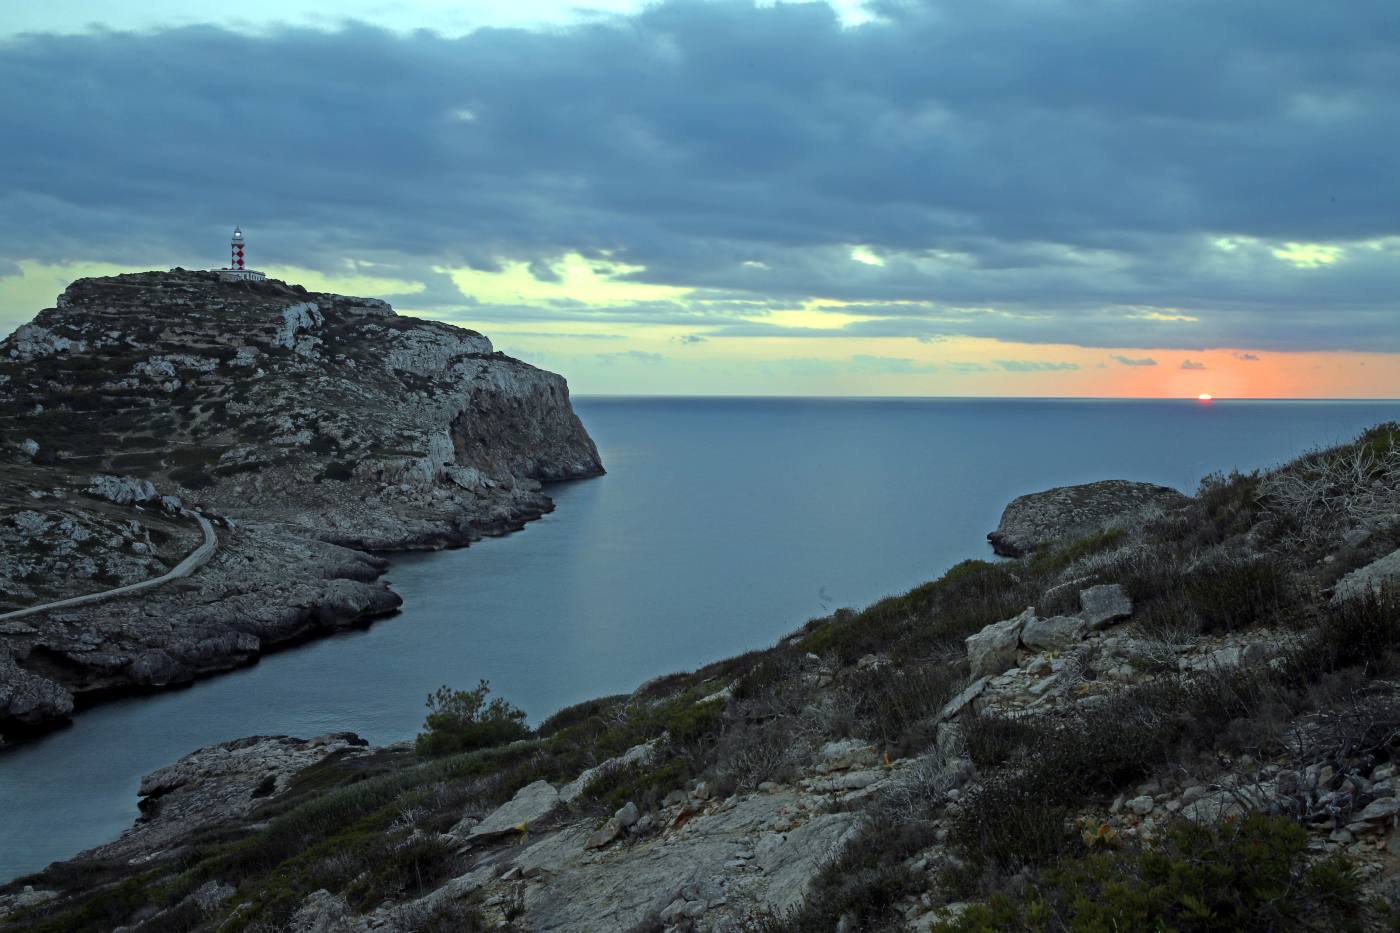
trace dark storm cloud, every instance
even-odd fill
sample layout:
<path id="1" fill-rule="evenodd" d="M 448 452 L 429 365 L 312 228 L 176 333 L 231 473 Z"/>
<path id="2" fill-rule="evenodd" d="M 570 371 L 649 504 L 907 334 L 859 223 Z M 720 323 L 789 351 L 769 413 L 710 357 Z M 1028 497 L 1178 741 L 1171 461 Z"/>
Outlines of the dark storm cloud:
<path id="1" fill-rule="evenodd" d="M 883 20 L 845 29 L 825 5 L 665 2 L 632 16 L 556 31 L 483 30 L 458 40 L 350 26 L 335 32 L 292 29 L 248 36 L 208 26 L 155 33 L 16 38 L 0 45 L 0 269 L 17 259 L 216 263 L 223 229 L 236 220 L 251 232 L 251 254 L 336 272 L 346 257 L 372 261 L 429 289 L 400 303 L 478 320 L 521 319 L 517 309 L 471 305 L 436 267 L 524 261 L 542 282 L 559 278 L 550 263 L 569 250 L 646 267 L 636 279 L 694 287 L 709 300 L 785 304 L 816 297 L 856 303 L 868 321 L 812 331 L 811 336 L 970 336 L 1100 346 L 1400 349 L 1400 240 L 1364 245 L 1400 233 L 1400 63 L 1400 35 L 1392 0 L 1316 5 L 1188 0 L 1178 3 L 988 2 L 880 4 Z M 531 309 L 524 319 L 656 321 L 746 331 L 733 314 L 677 302 L 601 310 L 565 305 Z M 1339 243 L 1341 256 L 1281 258 L 1286 243 Z M 864 245 L 884 266 L 851 262 L 853 244 Z"/>

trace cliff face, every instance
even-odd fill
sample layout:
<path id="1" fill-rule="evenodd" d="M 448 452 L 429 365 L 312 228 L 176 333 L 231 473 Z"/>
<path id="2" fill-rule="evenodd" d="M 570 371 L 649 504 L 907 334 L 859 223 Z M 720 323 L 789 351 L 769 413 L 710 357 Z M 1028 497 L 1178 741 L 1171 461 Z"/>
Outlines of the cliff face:
<path id="1" fill-rule="evenodd" d="M 564 379 L 499 353 L 476 331 L 398 315 L 382 301 L 315 293 L 281 283 L 223 283 L 214 273 L 175 271 L 78 280 L 48 309 L 0 343 L 0 613 L 159 576 L 174 567 L 201 539 L 189 510 L 197 508 L 220 524 L 217 553 L 199 573 L 136 597 L 0 621 L 0 732 L 7 719 L 35 723 L 66 714 L 70 693 L 128 686 L 159 686 L 246 661 L 270 644 L 393 610 L 399 598 L 374 582 L 384 563 L 361 551 L 449 546 L 515 528 L 552 507 L 540 483 L 601 474 L 597 450 L 571 408 Z"/>

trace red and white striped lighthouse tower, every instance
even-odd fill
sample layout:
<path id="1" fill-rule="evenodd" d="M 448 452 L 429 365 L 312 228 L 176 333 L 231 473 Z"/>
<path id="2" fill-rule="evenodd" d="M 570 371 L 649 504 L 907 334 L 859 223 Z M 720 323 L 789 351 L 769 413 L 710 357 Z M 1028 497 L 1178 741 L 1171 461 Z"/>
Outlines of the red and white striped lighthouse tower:
<path id="1" fill-rule="evenodd" d="M 266 274 L 245 267 L 245 244 L 244 235 L 240 227 L 236 226 L 230 241 L 231 258 L 230 267 L 219 270 L 220 278 L 225 281 L 265 281 Z"/>

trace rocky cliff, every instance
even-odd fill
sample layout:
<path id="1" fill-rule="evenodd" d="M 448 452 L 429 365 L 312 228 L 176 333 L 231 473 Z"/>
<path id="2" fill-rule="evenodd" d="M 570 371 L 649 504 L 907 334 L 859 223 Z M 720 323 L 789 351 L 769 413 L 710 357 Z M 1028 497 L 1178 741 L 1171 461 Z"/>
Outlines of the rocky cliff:
<path id="1" fill-rule="evenodd" d="M 776 645 L 558 712 L 523 740 L 432 759 L 406 744 L 372 749 L 346 733 L 307 740 L 259 736 L 201 749 L 141 781 L 142 819 L 116 841 L 0 889 L 0 930 L 265 930 L 337 933 L 497 930 L 805 933 L 809 931 L 1294 930 L 1393 930 L 1400 902 L 1400 424 L 1384 425 L 1345 445 L 1262 474 L 1208 477 L 1195 497 L 1097 484 L 1051 490 L 1021 502 L 1011 516 L 1034 533 L 1034 553 L 1010 561 L 967 560 L 909 593 L 811 622 Z"/>
<path id="2" fill-rule="evenodd" d="M 49 308 L 0 343 L 0 733 L 62 719 L 78 697 L 119 689 L 160 687 L 246 662 L 272 645 L 392 612 L 399 598 L 376 582 L 386 562 L 365 552 L 449 546 L 514 529 L 552 507 L 540 484 L 602 473 L 595 446 L 574 414 L 564 379 L 501 354 L 476 331 L 398 315 L 382 301 L 316 293 L 278 282 L 225 284 L 214 273 L 177 271 L 77 280 Z M 136 595 L 4 619 L 5 613 L 160 576 L 174 569 L 202 540 L 195 510 L 217 525 L 216 551 L 196 573 Z"/>

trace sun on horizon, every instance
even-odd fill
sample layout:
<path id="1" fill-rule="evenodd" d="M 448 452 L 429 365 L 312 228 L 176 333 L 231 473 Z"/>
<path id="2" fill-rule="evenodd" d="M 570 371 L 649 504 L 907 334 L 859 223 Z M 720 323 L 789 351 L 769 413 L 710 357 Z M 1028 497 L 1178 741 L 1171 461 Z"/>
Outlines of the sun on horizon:
<path id="1" fill-rule="evenodd" d="M 1209 393 L 1200 393 L 1197 397 L 1198 401 L 1208 402 L 1213 400 L 1213 395 Z"/>

